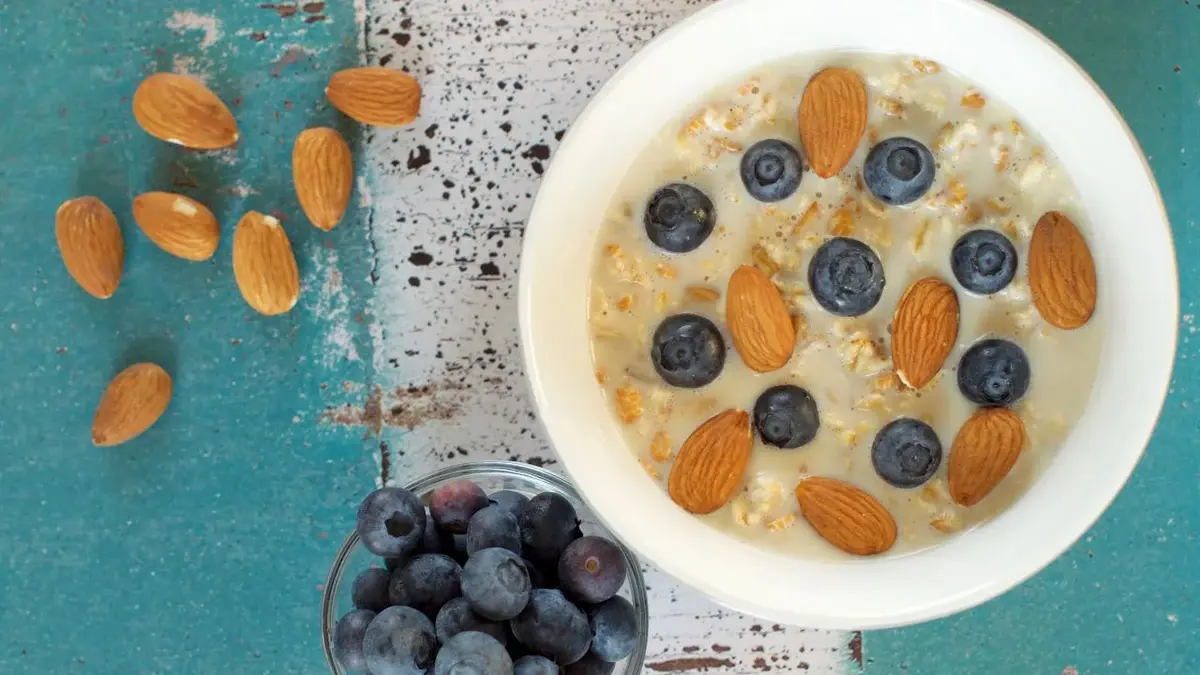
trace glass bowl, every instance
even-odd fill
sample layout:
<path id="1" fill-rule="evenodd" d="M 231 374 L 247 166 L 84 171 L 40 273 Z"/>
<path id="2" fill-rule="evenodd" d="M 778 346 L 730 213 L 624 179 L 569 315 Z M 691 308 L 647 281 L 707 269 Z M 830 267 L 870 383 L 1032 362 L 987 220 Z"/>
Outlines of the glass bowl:
<path id="1" fill-rule="evenodd" d="M 584 533 L 606 536 L 616 542 L 625 557 L 628 570 L 627 579 L 619 594 L 631 602 L 638 616 L 640 640 L 631 655 L 616 665 L 613 675 L 633 675 L 641 672 L 648 638 L 648 605 L 644 580 L 636 556 L 603 526 L 571 485 L 561 476 L 533 465 L 504 461 L 484 461 L 458 464 L 441 469 L 403 485 L 427 502 L 435 489 L 452 480 L 469 479 L 477 483 L 489 494 L 504 489 L 516 491 L 529 496 L 542 492 L 554 492 L 568 499 L 576 509 Z M 336 620 L 353 609 L 350 594 L 351 584 L 360 571 L 372 566 L 382 566 L 382 560 L 359 545 L 359 536 L 352 530 L 337 553 L 325 584 L 322 601 L 321 618 L 322 644 L 327 663 L 333 675 L 347 675 L 333 656 L 332 636 Z"/>

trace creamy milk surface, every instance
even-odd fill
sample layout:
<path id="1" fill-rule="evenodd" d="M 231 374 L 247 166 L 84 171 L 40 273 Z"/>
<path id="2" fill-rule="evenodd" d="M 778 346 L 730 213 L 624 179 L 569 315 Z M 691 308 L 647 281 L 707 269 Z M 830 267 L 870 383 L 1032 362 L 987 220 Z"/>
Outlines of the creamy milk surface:
<path id="1" fill-rule="evenodd" d="M 1031 302 L 1026 262 L 1030 236 L 1038 217 L 1052 209 L 1068 214 L 1087 238 L 1090 227 L 1072 184 L 1050 149 L 1001 101 L 936 63 L 911 57 L 838 52 L 767 65 L 683 109 L 634 162 L 614 198 L 598 235 L 589 302 L 596 378 L 625 433 L 627 451 L 635 453 L 650 476 L 664 486 L 679 445 L 707 418 L 730 407 L 751 411 L 759 395 L 770 386 L 787 383 L 806 388 L 818 403 L 821 425 L 814 441 L 788 451 L 763 444 L 757 434 L 743 489 L 719 511 L 700 517 L 723 532 L 766 548 L 808 558 L 846 556 L 818 536 L 800 514 L 793 490 L 802 475 L 830 476 L 851 482 L 878 498 L 896 520 L 900 534 L 890 555 L 924 549 L 985 521 L 1016 501 L 1047 464 L 1086 405 L 1098 363 L 1103 317 L 1099 312 L 1079 330 L 1063 331 L 1044 322 Z M 1028 393 L 1012 407 L 1024 422 L 1029 442 L 1012 471 L 983 501 L 967 509 L 952 502 L 945 485 L 948 459 L 955 435 L 976 407 L 958 391 L 955 369 L 965 349 L 984 337 L 1005 337 L 1024 348 L 1033 371 Z M 800 149 L 797 110 L 804 87 L 813 74 L 832 65 L 859 71 L 868 87 L 869 126 L 853 159 L 837 176 L 822 180 L 806 166 L 798 191 L 783 201 L 765 205 L 748 195 L 738 175 L 743 150 L 763 139 L 779 138 Z M 899 298 L 910 284 L 931 275 L 954 287 L 962 311 L 957 343 L 934 382 L 917 392 L 902 386 L 891 369 L 889 324 Z M 787 366 L 758 375 L 744 365 L 729 339 L 724 313 L 725 287 L 732 272 L 743 263 L 757 265 L 779 286 L 798 329 L 797 346 Z M 819 306 L 806 288 L 808 263 L 816 249 L 831 236 L 853 237 L 870 245 L 884 264 L 886 283 L 880 303 L 860 318 L 837 318 Z M 715 382 L 696 390 L 671 387 L 658 376 L 650 357 L 650 337 L 663 318 L 686 311 L 710 318 L 724 334 L 727 351 L 725 367 Z M 875 200 L 862 184 L 861 171 L 868 150 L 881 139 L 904 135 L 928 145 L 937 160 L 937 178 L 925 197 L 905 207 L 888 207 Z M 655 247 L 645 234 L 642 217 L 648 199 L 660 186 L 681 181 L 702 189 L 715 204 L 716 229 L 703 245 L 687 254 L 671 254 Z M 912 490 L 893 487 L 877 476 L 869 455 L 874 434 L 898 416 L 920 418 L 935 429 L 945 454 L 933 479 Z M 961 235 L 978 227 L 1004 232 L 1019 253 L 1016 277 L 1003 291 L 991 296 L 972 295 L 956 282 L 950 264 L 950 249 Z"/>

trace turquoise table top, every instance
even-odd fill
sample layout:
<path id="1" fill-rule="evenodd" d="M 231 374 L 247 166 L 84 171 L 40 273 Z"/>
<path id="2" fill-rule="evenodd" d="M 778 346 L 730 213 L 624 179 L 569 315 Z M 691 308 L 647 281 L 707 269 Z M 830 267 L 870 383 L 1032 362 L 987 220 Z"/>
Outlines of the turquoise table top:
<path id="1" fill-rule="evenodd" d="M 686 0 L 512 0 L 459 4 L 430 0 L 295 2 L 85 0 L 69 3 L 0 0 L 0 289 L 0 439 L 0 673 L 322 673 L 317 609 L 330 560 L 352 523 L 355 504 L 382 478 L 402 479 L 450 462 L 497 457 L 555 464 L 524 390 L 515 323 L 515 285 L 521 227 L 539 176 L 570 121 L 606 76 L 655 33 L 706 3 Z M 1012 592 L 971 612 L 920 626 L 858 635 L 768 628 L 704 604 L 660 575 L 652 577 L 651 672 L 857 672 L 861 673 L 1200 674 L 1200 384 L 1200 343 L 1194 322 L 1200 279 L 1200 5 L 1196 0 L 999 1 L 1055 39 L 1090 72 L 1122 111 L 1149 156 L 1169 209 L 1179 257 L 1183 316 L 1174 382 L 1154 438 L 1131 481 L 1099 523 L 1056 563 Z M 232 108 L 243 134 L 234 150 L 192 153 L 155 141 L 135 126 L 129 100 L 141 77 L 158 70 L 201 76 Z M 298 307 L 284 317 L 262 318 L 243 302 L 232 279 L 230 230 L 248 209 L 280 215 L 298 256 L 303 292 Z M 114 209 L 125 235 L 126 271 L 116 295 L 104 302 L 84 294 L 64 272 L 53 234 L 54 209 L 66 198 L 97 195 Z M 338 126 L 353 143 L 360 178 L 348 219 L 328 234 L 306 224 L 291 186 L 290 150 L 296 134 L 314 123 Z M 409 130 L 366 132 L 331 110 L 322 93 L 330 72 L 361 63 L 380 63 L 413 71 L 426 89 L 422 118 Z M 166 415 L 144 435 L 118 448 L 93 448 L 88 431 L 99 394 L 120 368 L 142 359 L 159 362 L 174 376 L 175 394 Z M 182 191 L 216 211 L 225 235 L 213 260 L 192 264 L 162 253 L 139 232 L 130 214 L 132 197 L 146 190 Z"/>

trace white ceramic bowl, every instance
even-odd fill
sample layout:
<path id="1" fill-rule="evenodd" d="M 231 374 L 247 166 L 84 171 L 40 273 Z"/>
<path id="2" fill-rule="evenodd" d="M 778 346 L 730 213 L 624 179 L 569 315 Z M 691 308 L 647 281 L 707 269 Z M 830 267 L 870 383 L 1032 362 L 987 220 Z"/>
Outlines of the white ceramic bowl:
<path id="1" fill-rule="evenodd" d="M 1123 120 L 1090 78 L 1053 43 L 1015 18 L 979 0 L 725 0 L 690 17 L 652 42 L 609 81 L 572 126 L 543 181 L 526 230 L 520 282 L 521 325 L 526 364 L 542 419 L 567 472 L 601 518 L 636 551 L 674 577 L 731 608 L 778 622 L 814 627 L 875 628 L 919 622 L 965 609 L 1005 592 L 1049 563 L 1087 530 L 1120 490 L 1144 450 L 1166 393 L 1174 354 L 1178 307 L 1175 261 L 1168 221 L 1148 164 Z M 1106 325 L 1099 372 L 1086 410 L 1049 467 L 1016 504 L 989 523 L 934 548 L 911 555 L 838 563 L 805 561 L 762 551 L 718 532 L 676 507 L 639 467 L 593 379 L 586 314 L 589 276 L 600 219 L 627 168 L 653 135 L 711 89 L 768 62 L 806 52 L 845 49 L 918 54 L 944 64 L 1012 105 L 1058 156 L 1077 187 L 1091 224 L 1090 241 L 1100 280 L 1099 302 Z"/>

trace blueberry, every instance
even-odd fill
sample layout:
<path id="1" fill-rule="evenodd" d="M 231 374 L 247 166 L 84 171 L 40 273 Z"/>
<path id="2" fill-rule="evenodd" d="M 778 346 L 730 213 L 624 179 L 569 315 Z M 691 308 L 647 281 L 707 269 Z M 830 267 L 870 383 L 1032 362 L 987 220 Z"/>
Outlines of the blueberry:
<path id="1" fill-rule="evenodd" d="M 478 550 L 497 547 L 508 549 L 519 555 L 521 551 L 521 534 L 516 516 L 497 505 L 492 505 L 477 512 L 470 518 L 466 536 L 467 555 L 472 555 Z"/>
<path id="2" fill-rule="evenodd" d="M 828 240 L 818 250 L 810 262 L 808 270 L 808 282 L 813 296 L 824 309 L 836 315 L 851 317 L 865 314 L 878 303 L 885 285 L 885 278 L 883 266 L 878 256 L 869 246 L 858 240 L 838 237 Z"/>
<path id="3" fill-rule="evenodd" d="M 871 450 L 872 463 L 878 475 L 889 484 L 899 488 L 912 488 L 923 484 L 933 476 L 941 463 L 943 452 L 941 444 L 935 432 L 927 423 L 911 418 L 900 418 L 885 425 L 875 436 Z"/>
<path id="4" fill-rule="evenodd" d="M 699 315 L 684 313 L 668 317 L 661 322 L 654 332 L 651 347 L 651 359 L 658 374 L 670 385 L 686 388 L 698 388 L 709 384 L 719 376 L 725 363 L 726 347 L 720 332 L 712 321 Z"/>
<path id="5" fill-rule="evenodd" d="M 432 516 L 427 516 L 425 523 L 424 534 L 418 547 L 410 555 L 385 558 L 385 567 L 389 572 L 393 572 L 409 559 L 412 555 L 426 553 L 443 553 L 449 555 L 453 553 L 453 542 L 452 535 L 443 534 L 438 531 Z"/>
<path id="6" fill-rule="evenodd" d="M 365 657 L 366 671 L 374 675 L 424 675 L 433 663 L 437 648 L 434 626 L 428 617 L 413 608 L 401 606 L 393 606 L 379 613 L 367 628 L 363 641 L 363 652 Z"/>
<path id="7" fill-rule="evenodd" d="M 444 533 L 455 534 L 465 534 L 470 517 L 490 504 L 486 494 L 479 486 L 470 480 L 460 479 L 441 485 L 434 491 L 431 499 L 430 512 L 439 530 Z"/>
<path id="8" fill-rule="evenodd" d="M 488 619 L 499 621 L 511 619 L 516 616 L 525 608 L 531 594 L 531 581 L 523 560 L 509 550 L 500 548 L 488 548 L 477 552 L 469 558 L 463 570 L 462 585 L 463 595 L 476 613 Z"/>
<path id="9" fill-rule="evenodd" d="M 566 549 L 559 560 L 557 570 L 561 589 L 571 598 L 586 603 L 599 603 L 613 597 L 624 583 L 628 567 L 621 549 L 610 540 L 597 536 L 586 536 L 572 542 Z"/>
<path id="10" fill-rule="evenodd" d="M 356 520 L 356 530 L 364 546 L 376 555 L 384 557 L 396 557 L 403 556 L 417 549 L 423 537 L 426 518 L 425 509 L 419 498 L 410 491 L 399 488 L 385 487 L 370 493 L 359 507 Z"/>
<path id="11" fill-rule="evenodd" d="M 957 240 L 951 252 L 951 266 L 956 279 L 966 290 L 983 295 L 996 293 L 1006 287 L 1014 277 L 1018 261 L 1016 251 L 1009 239 L 1002 234 L 992 230 L 978 229 L 969 231 Z"/>
<path id="12" fill-rule="evenodd" d="M 621 596 L 616 596 L 588 610 L 589 621 L 593 636 L 591 653 L 603 661 L 616 662 L 628 656 L 636 646 L 639 635 L 639 629 L 636 611 L 631 603 Z"/>
<path id="13" fill-rule="evenodd" d="M 573 663 L 581 659 L 588 650 L 591 642 L 591 631 L 586 616 L 558 590 L 539 589 L 532 592 L 527 607 L 510 623 L 514 636 L 534 652 L 547 657 L 562 665 Z"/>
<path id="14" fill-rule="evenodd" d="M 390 605 L 388 597 L 388 589 L 391 575 L 387 569 L 372 567 L 365 570 L 355 578 L 351 588 L 352 602 L 356 608 L 369 610 L 373 612 L 381 611 Z"/>
<path id="15" fill-rule="evenodd" d="M 502 644 L 489 634 L 478 632 L 469 631 L 460 633 L 449 640 L 437 654 L 433 671 L 434 675 L 513 675 L 513 662 Z"/>
<path id="16" fill-rule="evenodd" d="M 800 184 L 802 171 L 800 155 L 794 147 L 784 141 L 776 139 L 767 139 L 759 142 L 750 147 L 743 156 L 740 167 L 740 177 L 747 191 L 752 197 L 761 202 L 775 202 L 785 199 L 794 193 Z"/>
<path id="17" fill-rule="evenodd" d="M 753 413 L 754 424 L 763 442 L 777 447 L 790 449 L 805 445 L 812 441 L 820 426 L 818 409 L 815 401 L 807 390 L 793 385 L 778 385 L 768 389 L 760 395 L 756 402 Z"/>
<path id="18" fill-rule="evenodd" d="M 510 490 L 501 490 L 490 495 L 490 500 L 492 504 L 512 513 L 515 517 L 519 517 L 522 510 L 529 500 L 524 494 Z"/>
<path id="19" fill-rule="evenodd" d="M 583 535 L 579 529 L 579 520 L 573 506 L 567 499 L 556 493 L 546 492 L 534 496 L 521 512 L 519 522 L 525 555 L 535 563 L 556 562 L 568 544 Z"/>
<path id="20" fill-rule="evenodd" d="M 353 672 L 366 672 L 366 663 L 363 650 L 363 642 L 365 633 L 370 623 L 376 617 L 376 612 L 364 609 L 357 609 L 346 614 L 336 623 L 333 635 L 333 649 L 336 660 L 345 670 Z"/>
<path id="21" fill-rule="evenodd" d="M 865 161 L 863 172 L 864 182 L 872 194 L 883 203 L 891 205 L 903 205 L 913 202 L 925 194 L 933 183 L 936 170 L 935 159 L 927 147 L 918 141 L 904 137 L 893 137 L 880 142 L 870 150 Z"/>
<path id="22" fill-rule="evenodd" d="M 964 397 L 980 406 L 1005 406 L 1013 404 L 1024 395 L 1029 385 L 1031 373 L 1029 363 L 1025 354 L 1019 346 L 1007 340 L 992 338 L 979 341 L 967 350 L 959 361 L 957 372 L 958 386 Z"/>
<path id="23" fill-rule="evenodd" d="M 559 585 L 557 569 L 557 561 L 547 561 L 541 564 L 537 564 L 526 559 L 523 561 L 530 576 L 531 583 L 533 588 L 557 588 Z"/>
<path id="24" fill-rule="evenodd" d="M 542 656 L 536 655 L 528 655 L 517 659 L 514 663 L 514 675 L 559 675 L 559 668 L 554 662 Z"/>
<path id="25" fill-rule="evenodd" d="M 603 660 L 593 653 L 590 652 L 581 659 L 572 664 L 565 666 L 562 670 L 563 675 L 610 675 L 615 669 L 615 663 Z"/>
<path id="26" fill-rule="evenodd" d="M 443 605 L 450 600 L 461 595 L 461 584 L 462 568 L 451 558 L 443 554 L 422 554 L 416 556 L 396 570 L 392 575 L 389 587 L 389 600 L 394 605 L 406 605 L 419 610 L 434 618 Z"/>
<path id="27" fill-rule="evenodd" d="M 695 187 L 680 183 L 674 183 L 662 187 L 655 192 L 646 205 L 643 220 L 646 233 L 653 243 L 664 250 L 675 253 L 685 253 L 696 249 L 708 238 L 714 228 L 715 210 L 709 197 Z"/>
<path id="28" fill-rule="evenodd" d="M 435 620 L 436 635 L 439 643 L 444 644 L 452 637 L 464 631 L 475 631 L 489 634 L 503 644 L 507 641 L 507 629 L 503 623 L 492 621 L 479 615 L 472 610 L 466 598 L 459 597 L 451 600 L 444 605 L 438 613 Z"/>

